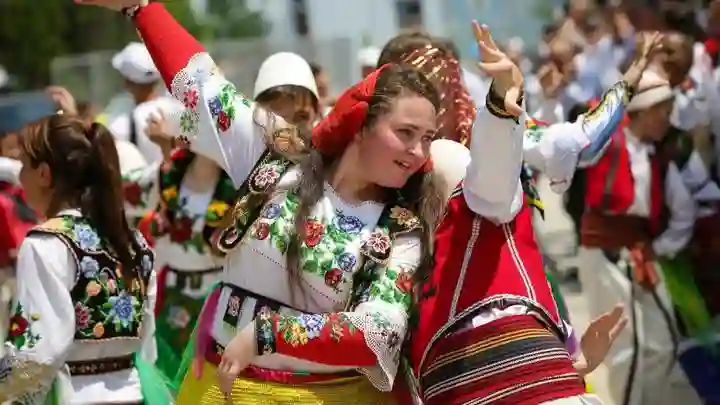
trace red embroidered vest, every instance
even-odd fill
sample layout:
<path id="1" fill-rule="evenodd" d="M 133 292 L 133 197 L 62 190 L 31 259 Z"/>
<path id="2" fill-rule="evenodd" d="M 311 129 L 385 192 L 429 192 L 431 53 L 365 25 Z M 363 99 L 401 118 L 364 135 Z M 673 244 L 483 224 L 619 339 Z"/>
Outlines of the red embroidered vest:
<path id="1" fill-rule="evenodd" d="M 419 301 L 418 327 L 412 334 L 410 355 L 415 375 L 419 375 L 428 352 L 432 345 L 455 326 L 460 325 L 485 309 L 520 304 L 530 307 L 564 340 L 560 316 L 548 282 L 544 273 L 543 260 L 535 240 L 532 222 L 532 208 L 525 202 L 517 217 L 510 223 L 498 225 L 475 214 L 467 205 L 460 187 L 453 195 L 449 202 L 446 215 L 435 234 L 435 262 L 429 286 L 434 291 Z"/>
<path id="2" fill-rule="evenodd" d="M 622 127 L 613 135 L 606 151 L 597 163 L 593 166 L 586 168 L 586 196 L 585 201 L 586 211 L 598 211 L 618 215 L 625 214 L 633 203 L 635 198 L 634 180 L 631 169 L 630 155 L 627 149 L 625 136 Z M 664 184 L 662 170 L 663 164 L 658 150 L 656 154 L 650 156 L 651 169 L 650 204 L 650 226 L 655 233 L 660 229 L 662 213 L 664 204 Z"/>

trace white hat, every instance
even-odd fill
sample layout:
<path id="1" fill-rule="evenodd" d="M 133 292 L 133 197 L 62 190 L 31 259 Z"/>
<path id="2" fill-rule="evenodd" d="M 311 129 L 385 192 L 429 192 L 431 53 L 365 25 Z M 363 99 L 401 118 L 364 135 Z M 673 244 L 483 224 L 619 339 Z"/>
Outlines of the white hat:
<path id="1" fill-rule="evenodd" d="M 643 73 L 636 90 L 636 94 L 627 106 L 626 110 L 629 112 L 644 110 L 665 101 L 670 100 L 675 96 L 667 80 L 655 72 L 646 69 Z"/>
<path id="2" fill-rule="evenodd" d="M 279 52 L 268 57 L 262 64 L 259 70 L 255 83 L 253 98 L 255 98 L 266 90 L 283 85 L 292 85 L 308 89 L 318 100 L 319 98 L 316 82 L 310 66 L 304 58 L 294 53 L 286 52 Z"/>
<path id="3" fill-rule="evenodd" d="M 160 80 L 161 76 L 154 63 L 146 47 L 141 43 L 135 42 L 131 42 L 120 52 L 115 55 L 112 60 L 112 66 L 126 79 L 134 83 L 141 84 L 150 84 Z"/>
<path id="4" fill-rule="evenodd" d="M 377 64 L 381 54 L 381 50 L 375 47 L 370 46 L 362 49 L 358 52 L 358 61 L 361 66 L 375 67 Z"/>

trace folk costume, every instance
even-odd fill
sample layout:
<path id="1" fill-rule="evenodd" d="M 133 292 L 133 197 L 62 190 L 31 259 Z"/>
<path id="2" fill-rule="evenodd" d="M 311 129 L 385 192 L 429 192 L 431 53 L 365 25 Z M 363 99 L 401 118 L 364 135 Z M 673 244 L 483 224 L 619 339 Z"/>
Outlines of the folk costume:
<path id="1" fill-rule="evenodd" d="M 710 86 L 701 86 L 691 79 L 675 90 L 674 112 L 671 116 L 672 128 L 659 145 L 676 165 L 687 188 L 697 203 L 698 209 L 692 237 L 686 249 L 674 258 L 663 262 L 663 273 L 676 317 L 679 345 L 677 349 L 678 360 L 690 383 L 704 403 L 720 403 L 720 364 L 719 359 L 720 337 L 720 278 L 717 274 L 717 264 L 720 259 L 720 234 L 717 229 L 720 224 L 720 181 L 715 148 L 717 144 L 716 136 L 711 132 L 718 129 L 718 91 Z"/>
<path id="2" fill-rule="evenodd" d="M 140 256 L 141 268 L 136 269 L 139 277 L 131 281 L 124 278 L 117 260 L 106 243 L 77 209 L 69 209 L 33 228 L 20 246 L 17 264 L 16 295 L 12 305 L 12 314 L 3 356 L 0 360 L 0 403 L 41 404 L 170 404 L 170 399 L 150 364 L 155 360 L 153 301 L 155 293 L 155 278 L 153 270 L 153 255 L 140 234 L 136 233 L 141 250 L 133 253 Z"/>
<path id="3" fill-rule="evenodd" d="M 134 190 L 134 198 L 142 205 L 147 206 L 159 197 L 159 207 L 145 216 L 139 226 L 145 235 L 152 240 L 159 272 L 156 311 L 158 329 L 156 335 L 159 353 L 157 365 L 170 380 L 175 380 L 184 352 L 206 296 L 212 286 L 218 281 L 225 254 L 216 248 L 219 234 L 229 224 L 237 193 L 231 179 L 223 171 L 214 189 L 206 193 L 198 193 L 182 186 L 183 179 L 196 155 L 188 149 L 177 149 L 169 162 L 160 168 L 160 173 L 149 173 L 152 169 L 141 170 L 135 180 L 126 182 L 126 190 Z M 298 55 L 290 53 L 278 53 L 269 57 L 261 66 L 255 84 L 254 97 L 278 86 L 291 85 L 307 88 L 316 98 L 317 91 L 312 72 L 307 62 Z M 172 389 L 177 390 L 179 385 L 173 382 Z M 142 190 L 152 190 L 144 194 Z"/>
<path id="4" fill-rule="evenodd" d="M 227 253 L 219 286 L 209 295 L 195 330 L 194 365 L 184 378 L 177 399 L 177 404 L 227 404 L 218 387 L 215 372 L 225 346 L 244 326 L 255 323 L 259 355 L 235 382 L 232 399 L 237 404 L 291 403 L 298 404 L 375 404 L 392 403 L 390 392 L 397 372 L 401 344 L 406 331 L 411 295 L 411 278 L 422 257 L 418 217 L 399 200 L 390 204 L 371 202 L 350 205 L 341 199 L 328 183 L 305 225 L 306 234 L 299 248 L 299 284 L 288 282 L 285 253 L 293 239 L 294 221 L 299 203 L 297 192 L 299 173 L 294 160 L 305 146 L 296 129 L 243 96 L 222 75 L 202 46 L 177 24 L 161 4 L 153 3 L 138 10 L 133 19 L 172 94 L 186 105 L 180 119 L 182 134 L 190 141 L 192 150 L 215 160 L 228 173 L 239 193 L 234 224 L 223 232 L 217 245 Z M 329 157 L 338 156 L 361 126 L 379 73 L 375 73 L 345 93 L 329 116 L 313 132 L 312 145 Z"/>
<path id="5" fill-rule="evenodd" d="M 221 171 L 213 187 L 205 192 L 199 192 L 184 186 L 185 176 L 197 155 L 183 147 L 174 151 L 169 161 L 161 166 L 148 167 L 140 171 L 141 175 L 134 182 L 127 178 L 124 184 L 126 198 L 132 198 L 140 204 L 148 206 L 159 199 L 154 210 L 149 211 L 139 223 L 138 227 L 150 242 L 156 255 L 156 268 L 158 272 L 158 287 L 155 308 L 157 328 L 156 337 L 158 349 L 158 359 L 156 365 L 170 381 L 175 380 L 185 350 L 209 289 L 216 283 L 220 275 L 224 254 L 216 249 L 215 245 L 235 202 L 236 190 L 228 175 Z M 178 387 L 171 384 L 174 391 Z M 143 194 L 142 189 L 150 190 Z"/>
<path id="6" fill-rule="evenodd" d="M 611 396 L 616 404 L 655 404 L 700 403 L 696 393 L 688 382 L 676 360 L 678 345 L 677 318 L 670 298 L 680 275 L 688 272 L 689 268 L 680 268 L 672 261 L 686 246 L 692 235 L 697 209 L 676 165 L 661 146 L 640 142 L 627 126 L 620 126 L 601 155 L 585 169 L 586 182 L 585 211 L 582 218 L 580 259 L 584 265 L 580 270 L 580 278 L 588 298 L 591 315 L 596 316 L 608 310 L 618 302 L 624 302 L 631 313 L 631 327 L 619 336 L 606 360 Z M 641 79 L 636 96 L 628 106 L 628 112 L 639 111 L 672 99 L 673 93 L 666 81 L 651 71 L 646 71 Z M 651 247 L 658 259 L 646 256 L 646 245 Z"/>
<path id="7" fill-rule="evenodd" d="M 467 192 L 467 177 L 452 194 L 446 215 L 437 232 L 435 266 L 430 283 L 419 302 L 418 326 L 411 337 L 410 352 L 412 371 L 410 378 L 416 403 L 433 404 L 477 403 L 508 404 L 532 404 L 556 400 L 568 403 L 587 403 L 598 399 L 585 393 L 585 387 L 573 366 L 568 350 L 575 352 L 570 329 L 558 310 L 545 274 L 541 255 L 534 239 L 530 205 L 543 208 L 521 163 L 524 158 L 527 164 L 546 173 L 553 181 L 554 187 L 560 189 L 571 179 L 578 162 L 594 157 L 606 142 L 622 114 L 629 95 L 627 85 L 621 81 L 607 92 L 601 106 L 575 123 L 560 124 L 545 128 L 525 116 L 519 126 L 496 106 L 503 103 L 488 92 L 487 110 L 503 118 L 495 118 L 522 134 L 522 153 L 511 162 L 519 166 L 493 170 L 495 192 L 487 204 Z M 462 149 L 449 148 L 446 152 L 438 152 L 446 159 L 434 158 L 436 168 L 441 169 L 450 184 L 459 184 L 465 175 L 465 168 L 449 167 L 463 164 Z M 472 138 L 479 138 L 470 143 L 470 153 L 473 157 L 494 143 L 487 138 L 496 138 L 497 128 L 475 121 Z M 473 260 L 487 260 L 497 269 L 493 272 L 471 272 Z M 538 348 L 545 348 L 545 355 L 539 362 L 535 362 Z M 478 163 L 470 158 L 468 176 Z M 517 365 L 506 364 L 509 359 L 518 360 Z M 488 339 L 496 345 L 482 345 Z M 500 159 L 496 157 L 492 162 L 497 166 Z M 465 252 L 452 252 L 463 247 Z"/>

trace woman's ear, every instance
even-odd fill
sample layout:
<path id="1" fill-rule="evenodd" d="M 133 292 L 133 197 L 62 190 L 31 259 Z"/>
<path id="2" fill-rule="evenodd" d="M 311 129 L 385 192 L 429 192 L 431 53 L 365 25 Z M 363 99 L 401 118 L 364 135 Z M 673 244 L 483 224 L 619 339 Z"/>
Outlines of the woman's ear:
<path id="1" fill-rule="evenodd" d="M 52 174 L 49 165 L 45 162 L 43 162 L 38 165 L 37 169 L 39 185 L 43 187 L 49 188 L 52 184 Z"/>

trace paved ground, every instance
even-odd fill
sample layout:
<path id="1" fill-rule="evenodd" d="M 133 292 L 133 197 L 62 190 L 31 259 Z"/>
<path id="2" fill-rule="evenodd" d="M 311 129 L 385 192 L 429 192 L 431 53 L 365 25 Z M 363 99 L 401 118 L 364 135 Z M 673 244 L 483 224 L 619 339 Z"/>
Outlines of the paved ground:
<path id="1" fill-rule="evenodd" d="M 540 181 L 540 193 L 546 207 L 545 220 L 536 224 L 540 242 L 543 246 L 546 253 L 558 260 L 558 266 L 561 270 L 574 265 L 574 239 L 571 222 L 562 209 L 561 198 L 550 191 L 545 182 Z M 586 302 L 579 289 L 568 286 L 563 290 L 571 315 L 573 325 L 578 331 L 578 336 L 581 336 L 590 319 L 586 307 Z M 589 380 L 606 405 L 614 405 L 607 397 L 606 382 L 607 378 L 606 369 L 602 366 L 591 375 Z"/>

